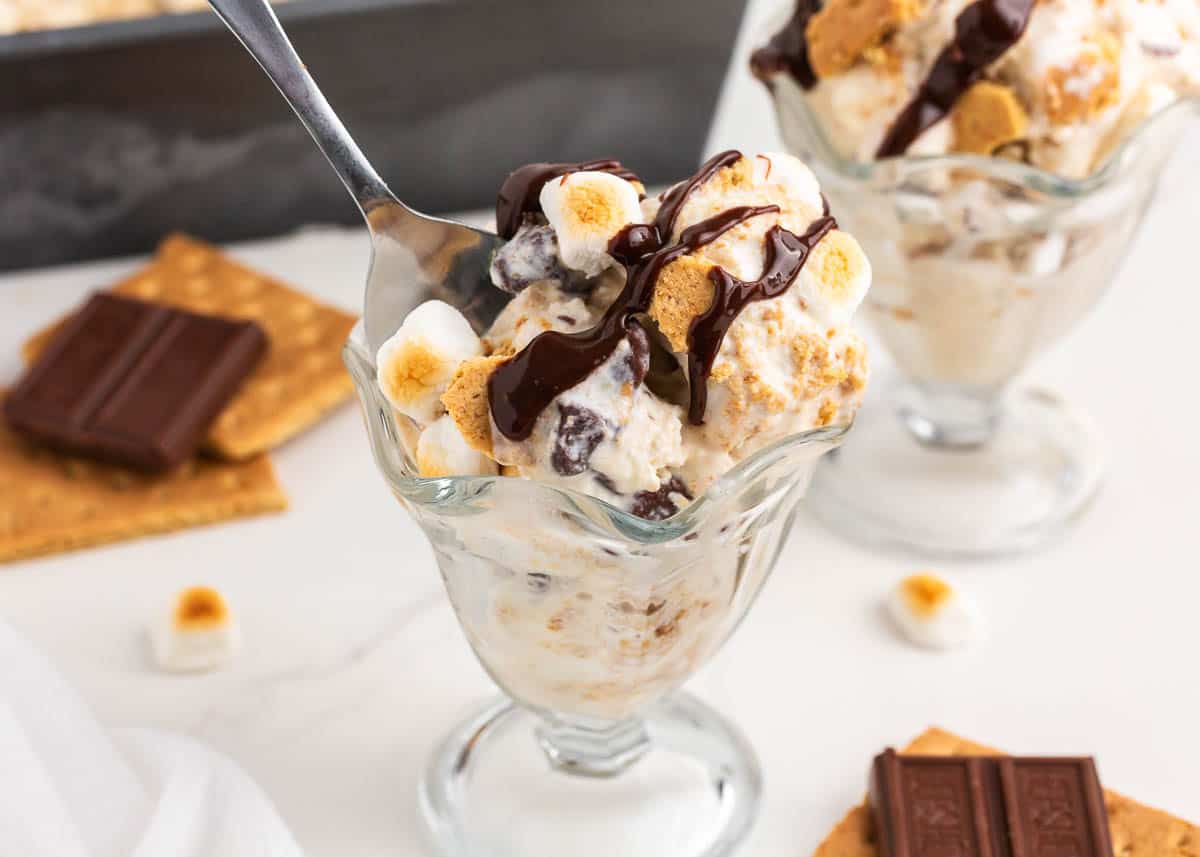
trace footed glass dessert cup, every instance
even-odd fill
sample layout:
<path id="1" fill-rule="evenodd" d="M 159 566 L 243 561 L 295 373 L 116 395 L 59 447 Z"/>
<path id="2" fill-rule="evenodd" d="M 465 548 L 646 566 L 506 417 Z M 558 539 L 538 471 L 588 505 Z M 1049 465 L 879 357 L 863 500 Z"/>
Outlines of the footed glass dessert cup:
<path id="1" fill-rule="evenodd" d="M 453 729 L 431 758 L 420 788 L 421 807 L 439 853 L 456 857 L 536 857 L 620 854 L 624 857 L 712 857 L 731 853 L 749 831 L 759 802 L 762 781 L 754 753 L 734 726 L 679 688 L 729 637 L 756 598 L 779 555 L 818 458 L 839 444 L 847 427 L 829 427 L 786 438 L 742 462 L 688 507 L 663 522 L 641 520 L 595 498 L 515 477 L 419 478 L 409 454 L 411 423 L 394 413 L 377 386 L 375 367 L 360 324 L 343 352 L 360 396 L 374 457 L 393 493 L 428 535 L 454 609 L 475 655 L 505 695 Z"/>
<path id="2" fill-rule="evenodd" d="M 858 237 L 873 266 L 873 283 L 865 303 L 869 324 L 895 363 L 892 378 L 877 372 L 851 441 L 822 464 L 812 481 L 812 507 L 827 525 L 854 539 L 935 555 L 984 556 L 1029 549 L 1061 533 L 1095 495 L 1103 470 L 1103 447 L 1090 420 L 1053 394 L 1017 386 L 1016 379 L 1034 358 L 1068 331 L 1099 299 L 1116 276 L 1153 196 L 1162 167 L 1198 104 L 1179 101 L 1145 122 L 1123 142 L 1101 169 L 1082 181 L 1067 180 L 1014 160 L 965 155 L 909 157 L 865 163 L 846 160 L 828 138 L 797 84 L 782 74 L 774 82 L 774 101 L 786 144 L 814 169 L 842 227 Z"/>

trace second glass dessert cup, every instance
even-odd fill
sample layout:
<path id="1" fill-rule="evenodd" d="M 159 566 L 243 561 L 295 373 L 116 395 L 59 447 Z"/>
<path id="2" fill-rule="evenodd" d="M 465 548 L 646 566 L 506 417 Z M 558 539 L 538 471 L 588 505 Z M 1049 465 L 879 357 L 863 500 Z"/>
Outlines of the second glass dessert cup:
<path id="1" fill-rule="evenodd" d="M 841 443 L 847 427 L 828 427 L 785 438 L 741 463 L 684 510 L 662 522 L 643 521 L 595 498 L 514 477 L 418 478 L 406 450 L 407 420 L 395 415 L 376 384 L 376 371 L 360 323 L 344 352 L 361 400 L 374 457 L 392 491 L 429 537 L 454 609 L 473 651 L 506 696 L 457 726 L 434 753 L 421 784 L 421 805 L 436 846 L 446 857 L 540 857 L 560 854 L 635 857 L 716 857 L 732 853 L 754 822 L 762 781 L 754 753 L 733 725 L 679 688 L 727 639 L 752 605 L 776 562 L 818 458 Z"/>
<path id="2" fill-rule="evenodd" d="M 865 303 L 869 324 L 896 364 L 892 379 L 876 377 L 850 443 L 823 463 L 813 481 L 813 508 L 828 525 L 854 539 L 936 555 L 985 556 L 1029 549 L 1060 534 L 1094 497 L 1103 473 L 1103 447 L 1089 419 L 1052 394 L 1016 386 L 1018 375 L 1094 306 L 1115 277 L 1153 197 L 1161 170 L 1197 103 L 1177 102 L 1136 129 L 1098 172 L 1081 181 L 1063 179 L 1014 160 L 963 155 L 908 157 L 867 163 L 846 160 L 828 138 L 797 84 L 782 76 L 774 84 L 774 100 L 785 141 L 815 171 L 841 225 L 859 238 L 873 266 L 873 283 Z"/>

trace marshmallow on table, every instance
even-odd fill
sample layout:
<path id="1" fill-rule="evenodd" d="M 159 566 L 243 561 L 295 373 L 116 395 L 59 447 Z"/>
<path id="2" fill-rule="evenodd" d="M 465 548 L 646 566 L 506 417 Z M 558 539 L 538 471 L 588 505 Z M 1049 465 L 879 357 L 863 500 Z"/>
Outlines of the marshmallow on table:
<path id="1" fill-rule="evenodd" d="M 424 429 L 419 438 L 416 453 L 418 467 L 421 477 L 469 476 L 497 475 L 499 471 L 497 463 L 468 445 L 451 416 L 447 414 L 441 417 Z"/>
<path id="2" fill-rule="evenodd" d="M 444 412 L 440 400 L 461 361 L 484 354 L 482 343 L 463 315 L 446 303 L 434 300 L 420 305 L 406 317 L 399 330 L 380 347 L 376 360 L 379 384 L 384 394 L 395 409 L 424 425 L 432 422 Z"/>
<path id="3" fill-rule="evenodd" d="M 176 596 L 168 611 L 157 619 L 151 633 L 152 644 L 157 661 L 163 669 L 179 672 L 191 672 L 211 670 L 229 663 L 240 648 L 240 633 L 226 602 L 219 592 L 209 587 L 191 587 Z"/>
<path id="4" fill-rule="evenodd" d="M 609 173 L 580 171 L 547 181 L 540 194 L 540 205 L 557 237 L 560 258 L 566 266 L 590 276 L 598 275 L 615 263 L 608 253 L 608 244 L 625 225 L 642 222 L 642 212 L 636 188 L 629 182 Z"/>
<path id="5" fill-rule="evenodd" d="M 962 647 L 981 635 L 982 618 L 974 601 L 943 579 L 931 573 L 926 572 L 911 575 L 900 582 L 889 595 L 887 603 L 888 610 L 896 625 L 911 642 L 927 648 L 942 649 Z"/>

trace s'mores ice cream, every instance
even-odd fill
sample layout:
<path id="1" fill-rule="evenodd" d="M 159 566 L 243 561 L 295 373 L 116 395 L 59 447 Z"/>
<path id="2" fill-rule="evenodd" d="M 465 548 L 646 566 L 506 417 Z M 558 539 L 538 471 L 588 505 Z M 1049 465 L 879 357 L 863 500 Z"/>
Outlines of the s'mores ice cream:
<path id="1" fill-rule="evenodd" d="M 754 56 L 753 68 L 768 84 L 786 89 L 776 96 L 805 99 L 833 144 L 845 156 L 862 162 L 895 156 L 968 153 L 1016 159 L 1069 178 L 1082 178 L 1097 169 L 1139 123 L 1179 98 L 1200 94 L 1200 5 L 1191 0 L 825 0 L 799 0 L 786 26 Z"/>
<path id="2" fill-rule="evenodd" d="M 419 306 L 377 353 L 379 384 L 396 411 L 415 422 L 421 433 L 413 457 L 422 476 L 497 474 L 523 477 L 591 494 L 643 518 L 664 519 L 692 500 L 739 460 L 788 435 L 851 419 L 861 399 L 867 376 L 865 348 L 849 325 L 871 282 L 871 268 L 857 241 L 837 227 L 810 169 L 786 153 L 745 156 L 731 150 L 712 158 L 694 176 L 656 196 L 647 196 L 639 179 L 615 161 L 529 165 L 514 172 L 501 189 L 496 218 L 503 237 L 510 239 L 492 260 L 491 276 L 496 287 L 514 296 L 487 331 L 478 336 L 455 309 L 436 301 Z"/>

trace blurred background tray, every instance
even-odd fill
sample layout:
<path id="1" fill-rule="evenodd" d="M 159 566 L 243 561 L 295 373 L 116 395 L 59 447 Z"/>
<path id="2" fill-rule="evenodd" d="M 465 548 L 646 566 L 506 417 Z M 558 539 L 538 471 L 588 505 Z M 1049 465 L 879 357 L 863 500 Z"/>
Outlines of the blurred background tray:
<path id="1" fill-rule="evenodd" d="M 687 173 L 697 164 L 745 3 L 741 0 L 339 0 L 295 0 L 278 8 L 281 20 L 332 103 L 398 195 L 423 210 L 444 211 L 490 205 L 506 172 L 527 161 L 619 157 L 650 183 L 663 183 Z M 353 222 L 359 217 L 339 183 L 271 85 L 213 14 L 202 12 L 0 37 L 0 186 L 0 270 L 146 251 L 171 229 L 187 230 L 216 242 L 276 234 L 308 222 Z"/>

